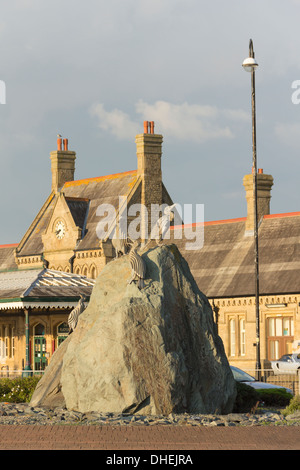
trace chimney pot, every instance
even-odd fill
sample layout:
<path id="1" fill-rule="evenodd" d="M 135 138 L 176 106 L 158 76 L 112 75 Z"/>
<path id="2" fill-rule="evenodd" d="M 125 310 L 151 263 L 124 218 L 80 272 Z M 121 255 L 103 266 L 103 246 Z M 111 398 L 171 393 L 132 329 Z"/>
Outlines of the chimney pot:
<path id="1" fill-rule="evenodd" d="M 263 169 L 258 169 L 258 173 L 261 174 L 263 174 Z"/>
<path id="2" fill-rule="evenodd" d="M 60 151 L 62 150 L 62 138 L 58 138 L 57 141 L 57 150 Z"/>
<path id="3" fill-rule="evenodd" d="M 150 133 L 153 134 L 154 134 L 154 121 L 151 121 L 150 124 Z"/>
<path id="4" fill-rule="evenodd" d="M 74 181 L 75 166 L 76 152 L 68 150 L 68 139 L 62 139 L 62 135 L 58 134 L 57 143 L 57 150 L 50 152 L 51 165 L 52 181 L 52 191 L 56 193 L 62 188 L 66 181 Z M 65 149 L 62 152 L 62 142 Z"/>
<path id="5" fill-rule="evenodd" d="M 148 134 L 148 130 L 149 122 L 148 121 L 144 121 L 144 133 L 147 134 Z"/>

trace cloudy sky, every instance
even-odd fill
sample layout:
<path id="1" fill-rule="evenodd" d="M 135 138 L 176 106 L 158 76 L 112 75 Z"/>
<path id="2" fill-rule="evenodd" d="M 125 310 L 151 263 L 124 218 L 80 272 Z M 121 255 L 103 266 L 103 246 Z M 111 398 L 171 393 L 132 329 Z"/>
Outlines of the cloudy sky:
<path id="1" fill-rule="evenodd" d="M 249 38 L 253 39 L 255 52 L 259 67 L 256 74 L 257 148 L 258 167 L 274 177 L 271 206 L 272 213 L 299 211 L 300 135 L 300 104 L 292 103 L 292 95 L 300 98 L 292 84 L 300 78 L 300 0 L 61 0 L 0 0 L 0 80 L 6 84 L 6 104 L 0 104 L 0 215 L 1 219 L 0 244 L 19 242 L 34 217 L 49 194 L 51 185 L 50 151 L 55 150 L 57 132 L 69 139 L 69 148 L 77 152 L 75 179 L 97 176 L 136 169 L 135 134 L 143 132 L 143 120 L 154 120 L 156 132 L 163 134 L 163 180 L 174 201 L 183 204 L 204 204 L 206 221 L 246 216 L 246 205 L 242 178 L 250 172 L 252 163 L 250 74 L 244 72 L 241 65 L 248 52 Z"/>

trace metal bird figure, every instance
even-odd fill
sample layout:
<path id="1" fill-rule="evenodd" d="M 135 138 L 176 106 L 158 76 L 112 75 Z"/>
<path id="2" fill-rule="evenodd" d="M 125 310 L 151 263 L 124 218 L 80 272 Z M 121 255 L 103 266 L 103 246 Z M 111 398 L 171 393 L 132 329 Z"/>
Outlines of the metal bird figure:
<path id="1" fill-rule="evenodd" d="M 78 319 L 81 314 L 85 309 L 84 301 L 86 300 L 86 296 L 80 295 L 80 299 L 76 307 L 73 308 L 68 317 L 69 334 L 71 334 L 75 329 L 77 325 L 78 321 Z"/>
<path id="2" fill-rule="evenodd" d="M 146 271 L 146 266 L 145 262 L 141 256 L 137 253 L 137 250 L 140 245 L 140 242 L 136 240 L 132 245 L 129 254 L 129 259 L 132 271 L 132 276 L 128 284 L 131 284 L 134 280 L 138 280 L 138 287 L 139 289 L 143 289 L 145 285 L 144 284 L 145 275 Z"/>

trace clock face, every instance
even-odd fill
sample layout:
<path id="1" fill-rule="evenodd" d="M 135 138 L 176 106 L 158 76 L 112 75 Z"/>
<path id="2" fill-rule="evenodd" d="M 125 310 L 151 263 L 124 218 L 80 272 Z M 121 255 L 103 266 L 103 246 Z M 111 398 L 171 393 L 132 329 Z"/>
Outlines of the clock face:
<path id="1" fill-rule="evenodd" d="M 63 221 L 59 220 L 56 224 L 55 227 L 55 234 L 58 239 L 62 239 L 64 237 L 65 233 L 65 225 Z"/>

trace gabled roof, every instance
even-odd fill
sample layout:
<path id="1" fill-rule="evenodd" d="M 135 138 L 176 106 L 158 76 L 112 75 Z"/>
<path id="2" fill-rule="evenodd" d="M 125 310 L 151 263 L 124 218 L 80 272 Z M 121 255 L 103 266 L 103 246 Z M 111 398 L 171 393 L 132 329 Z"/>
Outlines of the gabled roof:
<path id="1" fill-rule="evenodd" d="M 76 249 L 91 249 L 99 247 L 99 240 L 96 232 L 96 228 L 99 218 L 96 214 L 98 206 L 103 203 L 112 204 L 118 211 L 119 199 L 120 196 L 125 196 L 129 199 L 134 190 L 139 183 L 136 170 L 127 172 L 98 177 L 66 182 L 61 190 L 64 194 L 75 224 L 84 230 L 82 239 Z M 54 210 L 56 201 L 56 196 L 52 192 L 21 241 L 17 249 L 17 256 L 25 256 L 42 254 L 43 250 L 42 235 L 45 231 L 48 225 Z"/>
<path id="2" fill-rule="evenodd" d="M 204 246 L 199 250 L 186 250 L 187 239 L 176 240 L 174 236 L 177 228 L 171 230 L 172 238 L 164 243 L 175 241 L 189 265 L 193 275 L 201 291 L 209 298 L 214 298 L 248 296 L 253 296 L 255 292 L 254 283 L 254 238 L 244 230 L 246 218 L 204 223 Z M 295 213 L 279 214 L 264 216 L 259 228 L 260 295 L 300 293 L 300 212 Z"/>
<path id="3" fill-rule="evenodd" d="M 87 216 L 84 236 L 78 245 L 77 250 L 91 249 L 99 247 L 99 237 L 98 239 L 96 228 L 100 218 L 97 214 L 97 208 L 102 204 L 111 204 L 118 214 L 120 198 L 126 196 L 129 202 L 130 198 L 137 188 L 140 182 L 137 175 L 137 170 L 99 177 L 67 182 L 64 186 L 62 190 L 67 200 L 73 197 L 78 197 L 85 198 L 90 201 Z"/>
<path id="4" fill-rule="evenodd" d="M 204 223 L 204 246 L 198 250 L 187 250 L 187 238 L 176 239 L 176 233 L 179 229 L 194 230 L 196 225 L 176 227 L 171 230 L 171 240 L 165 240 L 165 243 L 176 242 L 187 262 L 200 289 L 208 298 L 250 296 L 254 296 L 254 253 L 253 236 L 245 231 L 245 218 L 207 222 Z M 300 293 L 300 212 L 291 213 L 267 215 L 263 217 L 259 229 L 260 295 Z M 128 202 L 140 183 L 136 170 L 103 177 L 80 180 L 65 183 L 63 190 L 74 219 L 85 228 L 85 234 L 77 247 L 82 250 L 97 247 L 99 242 L 96 231 L 98 220 L 96 213 L 98 206 L 102 203 L 110 203 L 118 210 L 119 196 L 127 196 Z M 20 254 L 39 254 L 32 249 L 39 246 L 42 254 L 41 235 L 51 216 L 53 196 L 48 198 L 42 209 L 19 245 Z M 16 269 L 13 253 L 17 245 L 5 245 L 0 248 L 0 271 Z"/>
<path id="5" fill-rule="evenodd" d="M 23 237 L 18 246 L 16 251 L 18 256 L 25 256 L 42 254 L 43 250 L 42 235 L 46 229 L 49 223 L 56 201 L 54 193 L 51 193 L 45 202 L 37 215 Z"/>
<path id="6" fill-rule="evenodd" d="M 32 270 L 25 270 L 5 272 L 0 273 L 0 309 L 34 307 L 52 307 L 61 308 L 76 305 L 81 294 L 90 297 L 95 281 L 84 276 L 75 274 L 46 269 L 34 269 Z"/>

